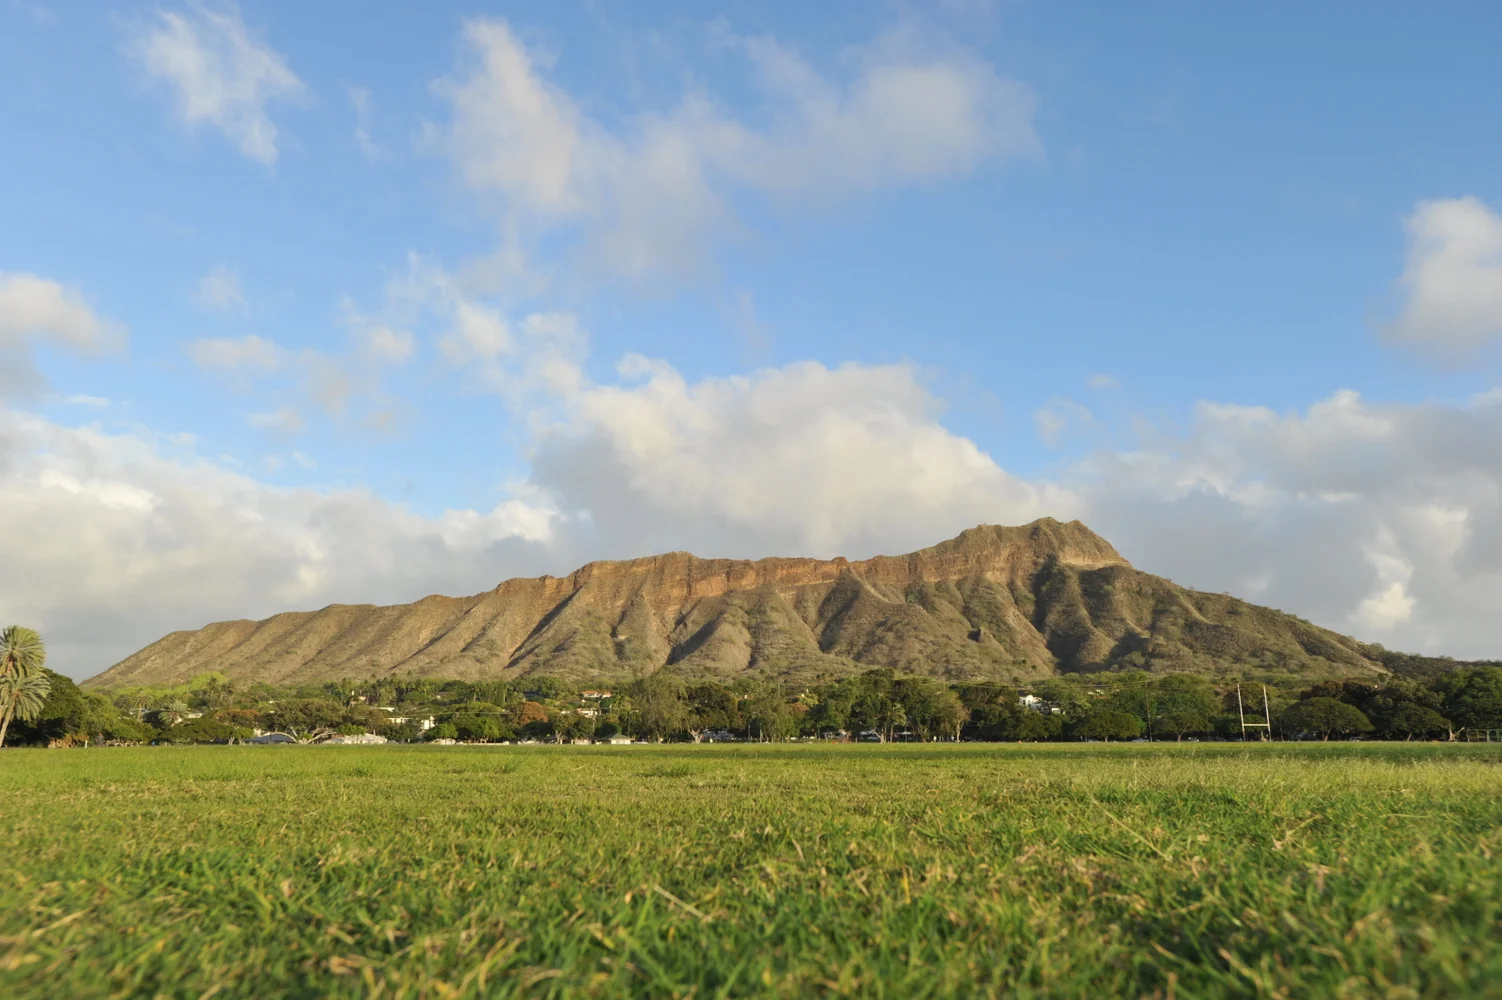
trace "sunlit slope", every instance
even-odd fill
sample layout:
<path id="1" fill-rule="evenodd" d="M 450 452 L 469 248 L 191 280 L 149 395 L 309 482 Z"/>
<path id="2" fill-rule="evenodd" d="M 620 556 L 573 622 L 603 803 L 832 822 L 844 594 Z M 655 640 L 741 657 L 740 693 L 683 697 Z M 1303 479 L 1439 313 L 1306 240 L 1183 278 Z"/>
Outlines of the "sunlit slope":
<path id="1" fill-rule="evenodd" d="M 461 598 L 435 596 L 401 606 L 335 605 L 317 611 L 280 614 L 265 620 L 224 622 L 166 636 L 92 679 L 95 685 L 169 684 L 215 669 L 234 679 L 289 683 L 407 674 L 463 678 L 551 675 L 574 681 L 605 680 L 664 669 L 695 677 L 812 679 L 881 666 L 951 679 L 1028 680 L 1056 673 L 1129 667 L 1219 673 L 1271 668 L 1317 676 L 1381 671 L 1357 642 L 1286 614 L 1221 595 L 1193 591 L 1132 568 L 1110 544 L 1080 523 L 1044 519 L 1019 527 L 981 525 L 945 542 L 907 555 L 858 561 L 773 558 L 754 561 L 703 559 L 684 553 L 586 565 L 568 576 L 508 580 L 487 593 Z"/>

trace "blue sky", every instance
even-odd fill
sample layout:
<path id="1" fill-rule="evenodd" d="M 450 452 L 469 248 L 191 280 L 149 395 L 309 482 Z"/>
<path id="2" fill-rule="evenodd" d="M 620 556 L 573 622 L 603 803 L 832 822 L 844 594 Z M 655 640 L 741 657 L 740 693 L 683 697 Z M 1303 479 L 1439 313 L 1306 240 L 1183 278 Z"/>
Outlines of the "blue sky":
<path id="1" fill-rule="evenodd" d="M 1326 5 L 947 3 L 424 3 L 69 4 L 6 0 L 0 13 L 0 355 L 14 376 L 0 383 L 9 564 L 34 563 L 41 583 L 0 587 L 0 616 L 40 622 L 71 674 L 91 674 L 167 629 L 336 601 L 401 600 L 673 547 L 710 555 L 867 554 L 926 545 L 978 521 L 1082 516 L 1146 570 L 1289 608 L 1329 626 L 1406 648 L 1502 656 L 1502 638 L 1482 610 L 1502 592 L 1497 341 L 1502 338 L 1501 8 L 1481 3 Z"/>

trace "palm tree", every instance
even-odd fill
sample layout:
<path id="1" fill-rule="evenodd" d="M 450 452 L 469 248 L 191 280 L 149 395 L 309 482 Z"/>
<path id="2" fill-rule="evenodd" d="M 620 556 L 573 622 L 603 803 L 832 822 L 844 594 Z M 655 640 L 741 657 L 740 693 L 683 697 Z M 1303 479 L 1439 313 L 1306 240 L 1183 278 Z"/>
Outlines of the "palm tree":
<path id="1" fill-rule="evenodd" d="M 39 673 L 23 677 L 0 675 L 0 746 L 3 746 L 5 736 L 12 719 L 18 718 L 23 721 L 28 721 L 39 715 L 45 705 L 50 688 L 50 678 Z"/>
<path id="2" fill-rule="evenodd" d="M 13 625 L 0 632 L 0 674 L 22 676 L 33 674 L 41 671 L 46 655 L 45 646 L 39 634 L 34 629 Z"/>
<path id="3" fill-rule="evenodd" d="M 35 630 L 13 625 L 0 632 L 0 747 L 12 718 L 28 720 L 40 713 L 50 689 L 50 679 L 42 672 L 46 654 L 44 642 Z"/>

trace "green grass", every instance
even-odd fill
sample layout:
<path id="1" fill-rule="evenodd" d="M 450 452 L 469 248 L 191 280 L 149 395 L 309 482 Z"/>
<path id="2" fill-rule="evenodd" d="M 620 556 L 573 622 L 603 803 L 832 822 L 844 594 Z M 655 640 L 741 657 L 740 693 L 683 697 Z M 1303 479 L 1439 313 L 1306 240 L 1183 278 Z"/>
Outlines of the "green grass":
<path id="1" fill-rule="evenodd" d="M 624 747 L 564 748 L 234 747 L 0 751 L 0 997 L 610 996 L 1219 996 L 1502 997 L 1502 746 L 1282 744 L 1270 746 Z"/>

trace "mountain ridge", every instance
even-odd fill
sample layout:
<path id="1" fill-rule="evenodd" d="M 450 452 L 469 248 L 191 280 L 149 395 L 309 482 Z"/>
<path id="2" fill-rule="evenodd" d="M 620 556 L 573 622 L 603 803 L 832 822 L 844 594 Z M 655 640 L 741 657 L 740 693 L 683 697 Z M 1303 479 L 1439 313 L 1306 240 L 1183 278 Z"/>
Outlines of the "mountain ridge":
<path id="1" fill-rule="evenodd" d="M 241 679 L 283 684 L 407 674 L 473 679 L 549 675 L 584 683 L 668 669 L 688 677 L 815 680 L 880 666 L 952 679 L 1024 681 L 1056 673 L 1129 667 L 1221 673 L 1267 668 L 1314 676 L 1384 672 L 1359 642 L 1280 612 L 1185 588 L 1135 569 L 1105 540 L 1081 523 L 1044 518 L 1022 526 L 981 525 L 915 553 L 858 560 L 770 557 L 758 560 L 702 559 L 685 552 L 586 564 L 568 575 L 507 579 L 489 591 L 467 597 L 430 595 L 408 605 L 336 605 L 170 633 L 86 682 L 95 687 L 178 683 L 210 669 Z"/>

